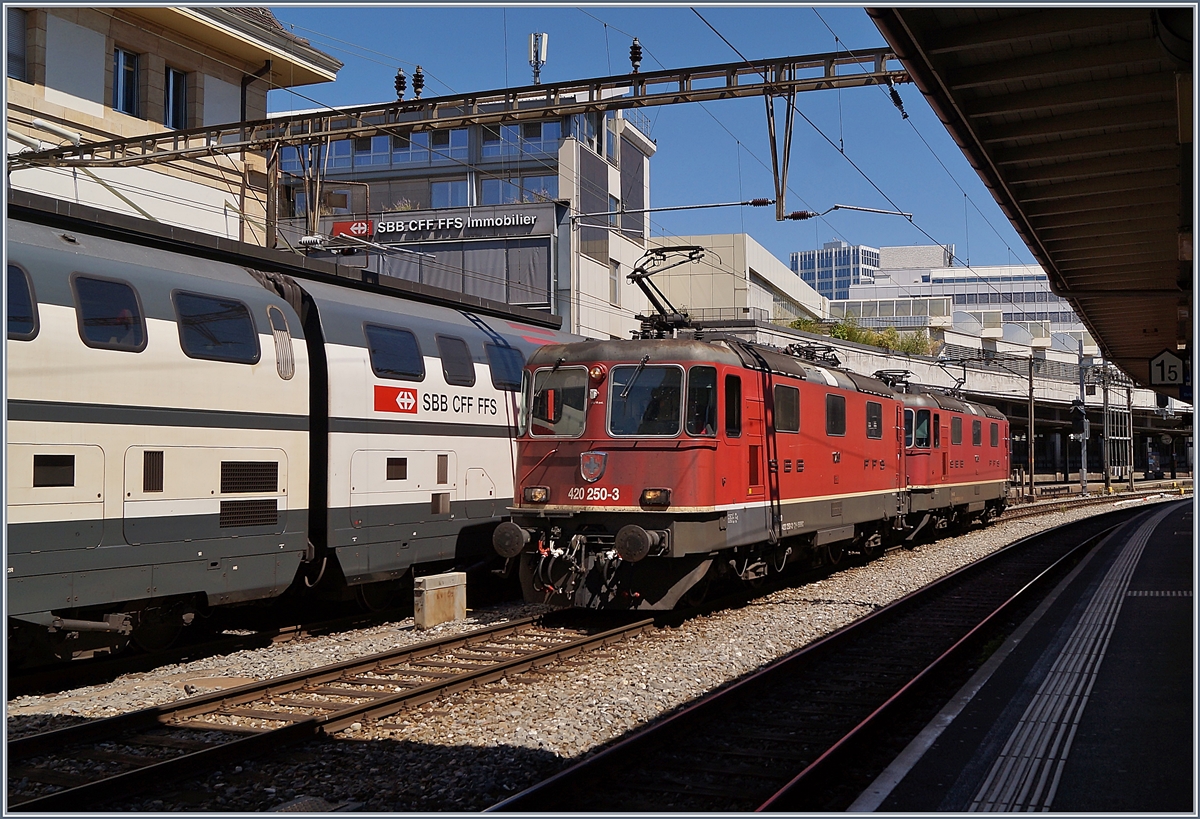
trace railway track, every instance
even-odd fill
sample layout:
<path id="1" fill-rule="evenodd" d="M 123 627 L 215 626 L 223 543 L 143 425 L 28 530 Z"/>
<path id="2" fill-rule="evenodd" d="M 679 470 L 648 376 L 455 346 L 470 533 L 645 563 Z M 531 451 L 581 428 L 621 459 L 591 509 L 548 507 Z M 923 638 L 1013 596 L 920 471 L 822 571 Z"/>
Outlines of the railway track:
<path id="1" fill-rule="evenodd" d="M 1032 502 L 1009 507 L 999 519 L 1003 521 L 1015 520 L 1044 514 L 1062 509 L 1101 505 L 1106 503 L 1113 504 L 1123 501 L 1143 500 L 1180 492 L 1180 489 L 1168 490 L 1160 486 L 1131 492 L 1125 491 L 1115 495 L 1094 494 L 1084 497 L 1076 495 L 1067 495 L 1057 499 Z M 1181 491 L 1191 492 L 1190 486 Z"/>
<path id="2" fill-rule="evenodd" d="M 9 810 L 19 811 L 92 811 L 106 799 L 130 796 L 170 781 L 195 777 L 230 761 L 242 760 L 360 722 L 379 719 L 453 693 L 615 642 L 654 627 L 651 618 L 592 634 L 578 628 L 549 626 L 540 618 L 529 618 L 264 681 L 7 742 Z"/>
<path id="3" fill-rule="evenodd" d="M 1016 625 L 1047 585 L 1060 576 L 1109 531 L 1141 510 L 1116 511 L 1030 536 L 893 603 L 644 729 L 549 779 L 492 807 L 488 811 L 549 812 L 747 811 L 760 810 L 817 811 L 842 810 L 891 759 L 873 759 L 882 745 L 898 742 L 895 720 L 908 720 L 904 730 L 919 731 L 912 712 L 935 713 L 940 701 L 930 690 L 951 691 L 980 659 L 981 647 Z"/>

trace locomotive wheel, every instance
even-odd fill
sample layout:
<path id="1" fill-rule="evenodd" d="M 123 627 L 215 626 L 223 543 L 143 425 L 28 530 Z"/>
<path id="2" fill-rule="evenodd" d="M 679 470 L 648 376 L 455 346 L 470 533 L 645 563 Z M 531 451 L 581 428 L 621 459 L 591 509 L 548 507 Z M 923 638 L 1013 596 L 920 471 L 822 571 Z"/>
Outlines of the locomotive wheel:
<path id="1" fill-rule="evenodd" d="M 826 561 L 829 566 L 836 566 L 841 563 L 845 555 L 845 550 L 842 541 L 837 541 L 826 545 Z"/>
<path id="2" fill-rule="evenodd" d="M 877 531 L 865 536 L 861 544 L 861 552 L 867 560 L 873 560 L 883 554 L 884 550 L 881 535 Z"/>

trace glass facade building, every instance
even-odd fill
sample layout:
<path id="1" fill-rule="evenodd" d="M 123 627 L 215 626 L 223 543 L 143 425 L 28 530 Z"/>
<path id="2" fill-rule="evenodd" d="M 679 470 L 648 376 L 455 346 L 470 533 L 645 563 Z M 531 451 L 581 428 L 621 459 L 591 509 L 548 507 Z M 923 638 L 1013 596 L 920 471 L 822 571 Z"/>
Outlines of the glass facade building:
<path id="1" fill-rule="evenodd" d="M 822 249 L 792 252 L 790 263 L 792 271 L 821 295 L 831 299 L 844 299 L 849 297 L 849 288 L 873 277 L 880 264 L 880 249 L 861 245 L 851 245 L 838 239 L 824 244 Z"/>

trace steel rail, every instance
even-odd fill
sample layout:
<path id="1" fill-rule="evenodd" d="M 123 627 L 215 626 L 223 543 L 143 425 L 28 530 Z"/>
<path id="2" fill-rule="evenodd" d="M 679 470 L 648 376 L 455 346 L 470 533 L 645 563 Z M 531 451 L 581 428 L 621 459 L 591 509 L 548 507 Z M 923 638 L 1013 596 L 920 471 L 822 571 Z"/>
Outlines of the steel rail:
<path id="1" fill-rule="evenodd" d="M 310 716 L 295 715 L 295 720 L 277 729 L 257 729 L 253 734 L 74 787 L 22 801 L 9 798 L 10 811 L 63 811 L 93 809 L 97 803 L 119 796 L 127 796 L 167 782 L 190 777 L 231 760 L 243 759 L 340 729 L 362 719 L 379 719 L 444 696 L 615 642 L 654 627 L 654 619 L 645 620 L 562 643 L 397 693 L 346 705 L 329 714 Z M 178 705 L 160 706 L 108 719 L 14 740 L 9 745 L 9 762 L 51 753 L 74 744 L 91 743 L 153 728 L 181 728 L 228 732 L 236 729 L 218 724 L 184 723 L 180 720 L 324 682 L 333 681 L 350 672 L 372 670 L 403 657 L 415 659 L 525 631 L 537 625 L 538 618 L 528 618 L 445 639 L 434 641 L 223 691 L 189 700 Z M 279 712 L 279 721 L 287 721 L 291 713 Z M 349 688 L 346 697 L 358 698 Z"/>

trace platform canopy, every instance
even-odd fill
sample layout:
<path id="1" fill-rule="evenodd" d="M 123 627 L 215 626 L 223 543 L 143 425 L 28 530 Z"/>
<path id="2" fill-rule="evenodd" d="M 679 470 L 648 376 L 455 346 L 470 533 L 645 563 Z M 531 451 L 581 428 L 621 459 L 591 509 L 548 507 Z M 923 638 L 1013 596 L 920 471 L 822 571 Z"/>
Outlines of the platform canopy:
<path id="1" fill-rule="evenodd" d="M 1191 358 L 1193 305 L 1192 8 L 1090 7 L 1055 8 L 940 8 L 871 9 L 867 10 L 1044 270 L 1055 292 L 1067 298 L 1097 340 L 1104 355 L 1144 386 L 1152 385 L 1150 362 L 1165 351 L 1184 360 Z M 1179 398 L 1178 386 L 1154 388 Z"/>

